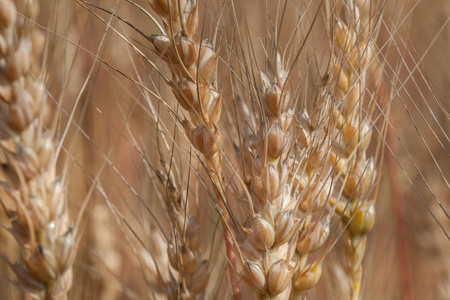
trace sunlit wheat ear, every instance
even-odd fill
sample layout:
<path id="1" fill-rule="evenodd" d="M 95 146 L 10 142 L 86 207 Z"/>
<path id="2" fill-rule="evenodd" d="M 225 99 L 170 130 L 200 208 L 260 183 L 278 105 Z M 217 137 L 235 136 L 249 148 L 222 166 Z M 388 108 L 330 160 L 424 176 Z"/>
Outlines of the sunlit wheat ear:
<path id="1" fill-rule="evenodd" d="M 220 176 L 221 164 L 221 155 L 219 150 L 221 145 L 221 134 L 215 125 L 219 121 L 222 108 L 221 96 L 212 84 L 213 77 L 217 61 L 217 55 L 212 47 L 206 40 L 202 41 L 197 35 L 198 11 L 198 5 L 196 1 L 189 1 L 183 0 L 181 4 L 182 18 L 179 17 L 178 1 L 169 1 L 163 6 L 164 1 L 150 2 L 156 12 L 160 13 L 166 27 L 166 35 L 151 35 L 151 41 L 157 54 L 168 63 L 172 71 L 172 77 L 170 81 L 170 85 L 178 102 L 189 114 L 190 118 L 184 120 L 183 125 L 187 135 L 195 148 L 204 155 L 208 170 L 214 178 Z M 173 11 L 167 11 L 167 5 L 171 5 Z"/>
<path id="2" fill-rule="evenodd" d="M 55 173 L 55 165 L 53 133 L 45 129 L 42 118 L 46 103 L 46 89 L 42 80 L 31 73 L 30 67 L 33 62 L 33 42 L 31 38 L 32 27 L 22 19 L 18 20 L 14 3 L 9 0 L 0 0 L 0 94 L 2 118 L 0 125 L 1 138 L 0 143 L 2 165 L 1 170 L 1 203 L 11 222 L 10 232 L 19 244 L 23 261 L 9 264 L 17 276 L 16 285 L 34 299 L 64 299 L 72 284 L 72 265 L 75 254 L 75 234 L 69 224 L 65 193 L 64 183 Z M 36 13 L 36 3 L 29 1 L 25 13 L 27 17 L 34 17 Z"/>
<path id="3" fill-rule="evenodd" d="M 296 112 L 296 105 L 291 86 L 288 69 L 281 54 L 276 52 L 267 74 L 261 73 L 260 91 L 251 99 L 258 99 L 255 104 L 258 112 L 250 112 L 243 117 L 249 120 L 255 120 L 255 128 L 247 129 L 243 127 L 243 149 L 244 157 L 242 170 L 246 185 L 248 198 L 246 217 L 242 222 L 244 236 L 237 234 L 240 248 L 242 268 L 241 278 L 263 298 L 287 299 L 301 296 L 302 292 L 313 287 L 321 277 L 321 268 L 323 257 L 307 263 L 309 254 L 321 248 L 327 241 L 332 208 L 328 203 L 332 194 L 333 182 L 331 175 L 332 164 L 327 160 L 327 153 L 330 140 L 323 128 L 312 127 L 309 114 Z M 323 110 L 328 120 L 330 120 L 329 111 Z"/>
<path id="4" fill-rule="evenodd" d="M 295 270 L 296 263 L 293 257 L 295 247 L 292 242 L 300 221 L 297 215 L 296 198 L 291 196 L 291 190 L 285 186 L 288 180 L 288 173 L 292 166 L 292 159 L 288 157 L 289 150 L 293 143 L 292 128 L 291 124 L 294 116 L 292 105 L 291 93 L 287 86 L 287 72 L 284 66 L 281 56 L 277 53 L 271 72 L 267 75 L 261 72 L 261 115 L 258 119 L 260 123 L 258 127 L 256 136 L 244 137 L 245 162 L 242 168 L 247 185 L 248 193 L 251 197 L 249 206 L 252 210 L 247 212 L 248 218 L 244 223 L 241 231 L 246 235 L 239 239 L 242 267 L 241 278 L 261 296 L 268 297 L 274 297 L 284 293 L 289 295 L 292 276 Z M 285 294 L 280 297 L 286 298 Z M 252 120 L 256 118 L 249 116 Z"/>

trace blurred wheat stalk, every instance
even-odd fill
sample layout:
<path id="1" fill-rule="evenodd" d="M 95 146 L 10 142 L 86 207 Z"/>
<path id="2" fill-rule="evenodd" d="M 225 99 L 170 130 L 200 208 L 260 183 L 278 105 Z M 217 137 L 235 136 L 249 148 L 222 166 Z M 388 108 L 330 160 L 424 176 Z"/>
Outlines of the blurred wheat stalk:
<path id="1" fill-rule="evenodd" d="M 49 24 L 47 30 L 66 45 L 49 52 L 55 58 L 65 59 L 66 70 L 54 66 L 46 71 L 48 81 L 66 71 L 60 115 L 47 125 L 44 119 L 46 90 L 37 62 L 23 64 L 34 56 L 21 48 L 36 30 L 32 25 L 37 14 L 30 14 L 32 1 L 24 1 L 17 15 L 11 1 L 0 1 L 1 98 L 2 102 L 2 204 L 10 221 L 2 223 L 19 241 L 21 264 L 12 264 L 14 245 L 5 238 L 3 256 L 16 274 L 16 284 L 35 299 L 63 299 L 71 285 L 72 264 L 77 247 L 75 233 L 80 241 L 70 299 L 319 299 L 375 299 L 396 293 L 395 281 L 387 288 L 373 293 L 376 282 L 386 282 L 384 275 L 373 266 L 384 246 L 370 235 L 402 213 L 397 210 L 394 216 L 386 206 L 386 194 L 400 185 L 382 178 L 382 167 L 393 148 L 391 111 L 396 107 L 390 102 L 399 95 L 404 83 L 398 77 L 401 69 L 390 55 L 392 48 L 400 49 L 394 36 L 403 28 L 402 19 L 394 18 L 385 1 L 358 1 L 344 0 L 295 3 L 262 1 L 205 3 L 194 0 L 163 0 L 100 2 L 54 2 L 44 14 L 56 19 L 68 11 L 63 32 Z M 81 199 L 87 194 L 88 202 L 70 200 L 67 208 L 61 180 L 55 178 L 56 156 L 54 139 L 70 128 L 59 160 L 67 159 L 73 195 L 68 199 Z M 402 298 L 412 300 L 409 273 L 403 274 Z M 81 232 L 69 224 L 68 207 L 80 222 Z M 31 97 L 29 103 L 18 103 L 17 91 L 26 91 Z M 430 127 L 445 150 L 448 141 Z M 442 278 L 448 275 L 448 260 L 442 259 Z M 446 299 L 446 288 L 432 294 L 437 299 Z M 448 221 L 445 216 L 438 219 L 445 232 Z M 15 50 L 27 59 L 9 58 Z M 12 76 L 12 61 L 22 64 Z"/>

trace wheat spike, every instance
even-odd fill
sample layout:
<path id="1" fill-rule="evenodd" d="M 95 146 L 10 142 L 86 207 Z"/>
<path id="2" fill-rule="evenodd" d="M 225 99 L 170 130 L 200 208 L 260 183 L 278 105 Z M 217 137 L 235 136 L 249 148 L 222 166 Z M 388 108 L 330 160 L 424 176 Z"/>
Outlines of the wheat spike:
<path id="1" fill-rule="evenodd" d="M 197 34 L 198 20 L 198 4 L 196 0 L 169 1 L 147 0 L 150 5 L 161 17 L 166 33 L 162 35 L 152 35 L 150 39 L 158 56 L 167 62 L 172 71 L 172 77 L 169 83 L 178 102 L 189 114 L 189 118 L 185 118 L 182 123 L 189 141 L 203 156 L 208 175 L 213 183 L 217 201 L 221 210 L 228 259 L 231 266 L 230 271 L 230 277 L 233 288 L 234 299 L 240 299 L 239 287 L 235 274 L 235 259 L 230 237 L 226 223 L 229 218 L 226 206 L 223 201 L 224 197 L 222 171 L 222 134 L 216 125 L 220 118 L 222 111 L 222 97 L 214 82 L 214 77 L 218 56 L 211 44 L 205 39 L 201 41 Z"/>
<path id="2" fill-rule="evenodd" d="M 0 91 L 0 99 L 2 103 L 1 138 L 0 144 L 2 157 L 1 180 L 1 203 L 11 222 L 10 232 L 19 244 L 23 261 L 9 264 L 17 277 L 16 285 L 34 299 L 65 299 L 72 282 L 72 265 L 75 254 L 75 234 L 69 223 L 63 180 L 56 176 L 55 165 L 53 134 L 44 128 L 42 117 L 45 108 L 47 95 L 44 83 L 29 70 L 34 58 L 32 54 L 34 45 L 31 39 L 32 29 L 29 23 L 17 19 L 15 4 L 9 0 L 1 0 L 0 5 L 0 37 L 3 44 L 0 55 Z M 37 3 L 28 2 L 26 16 L 33 19 L 37 13 Z"/>
<path id="3" fill-rule="evenodd" d="M 342 161 L 346 169 L 336 168 L 336 175 L 342 177 L 343 191 L 340 201 L 344 201 L 344 209 L 337 209 L 346 228 L 345 244 L 348 273 L 352 282 L 352 292 L 351 299 L 358 299 L 362 277 L 362 263 L 367 242 L 367 233 L 372 229 L 375 219 L 375 203 L 372 199 L 377 176 L 375 158 L 368 150 L 371 139 L 371 115 L 368 109 L 364 104 L 364 94 L 368 88 L 366 76 L 368 78 L 370 64 L 374 56 L 373 52 L 376 32 L 367 15 L 361 16 L 360 9 L 355 2 L 349 1 L 338 2 L 335 35 L 334 61 L 335 65 L 333 74 L 336 84 L 334 95 L 335 100 L 333 116 L 335 120 L 341 147 L 347 154 L 343 156 L 337 152 L 332 153 L 334 162 Z M 336 103 L 342 103 L 340 108 L 336 108 Z"/>

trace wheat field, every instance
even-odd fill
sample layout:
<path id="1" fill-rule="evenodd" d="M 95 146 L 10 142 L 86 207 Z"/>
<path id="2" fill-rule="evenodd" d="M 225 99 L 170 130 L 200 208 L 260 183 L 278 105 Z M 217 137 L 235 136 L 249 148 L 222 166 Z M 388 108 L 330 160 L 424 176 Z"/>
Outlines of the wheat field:
<path id="1" fill-rule="evenodd" d="M 450 3 L 446 0 L 328 0 L 0 0 L 0 230 L 0 299 L 235 299 L 403 299 L 450 299 L 450 184 L 450 119 L 448 51 L 450 47 Z"/>

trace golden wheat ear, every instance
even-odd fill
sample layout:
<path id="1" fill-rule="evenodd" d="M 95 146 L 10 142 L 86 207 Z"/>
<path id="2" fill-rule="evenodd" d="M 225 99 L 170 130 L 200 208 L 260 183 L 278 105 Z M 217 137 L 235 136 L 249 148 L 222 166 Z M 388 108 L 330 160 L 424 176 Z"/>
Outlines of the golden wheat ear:
<path id="1" fill-rule="evenodd" d="M 33 52 L 34 43 L 31 37 L 33 30 L 29 22 L 18 18 L 14 3 L 9 0 L 0 0 L 0 71 L 2 111 L 3 118 L 0 125 L 1 135 L 0 148 L 2 156 L 2 164 L 1 171 L 2 179 L 0 200 L 11 223 L 9 230 L 19 244 L 22 261 L 9 264 L 17 277 L 16 285 L 34 299 L 65 299 L 72 284 L 72 266 L 75 255 L 75 233 L 70 225 L 68 215 L 64 183 L 56 174 L 53 132 L 45 128 L 43 117 L 47 99 L 46 88 L 41 78 L 35 76 L 30 69 L 34 59 Z M 26 17 L 34 17 L 37 12 L 37 3 L 29 2 L 24 13 Z"/>
<path id="2" fill-rule="evenodd" d="M 334 30 L 334 52 L 332 56 L 333 69 L 331 82 L 336 84 L 331 94 L 334 101 L 332 111 L 337 132 L 336 139 L 337 145 L 331 153 L 331 157 L 336 166 L 334 170 L 339 183 L 342 187 L 342 192 L 339 198 L 336 211 L 341 217 L 346 230 L 345 243 L 347 266 L 347 272 L 350 278 L 352 287 L 351 299 L 359 299 L 360 290 L 362 279 L 362 262 L 364 257 L 367 241 L 367 234 L 373 228 L 375 220 L 375 211 L 376 193 L 378 182 L 376 162 L 378 158 L 380 145 L 374 154 L 369 148 L 372 135 L 372 128 L 377 121 L 377 117 L 373 112 L 374 103 L 365 101 L 366 94 L 377 94 L 379 86 L 371 87 L 368 83 L 371 63 L 374 61 L 375 41 L 377 34 L 376 28 L 365 13 L 357 4 L 349 1 L 339 1 L 335 9 L 336 16 Z"/>
<path id="3" fill-rule="evenodd" d="M 166 32 L 161 35 L 152 35 L 150 40 L 154 47 L 153 51 L 169 65 L 172 77 L 169 81 L 170 86 L 179 104 L 189 114 L 189 118 L 185 118 L 182 123 L 186 136 L 194 148 L 202 154 L 205 168 L 214 186 L 215 198 L 221 210 L 228 259 L 230 264 L 229 270 L 234 299 L 240 299 L 239 286 L 235 272 L 236 268 L 233 248 L 229 231 L 226 224 L 229 219 L 228 210 L 224 201 L 225 197 L 223 189 L 222 164 L 222 134 L 217 124 L 222 114 L 222 95 L 217 89 L 214 79 L 218 57 L 212 46 L 206 39 L 202 40 L 198 35 L 198 2 L 194 0 L 184 0 L 180 1 L 147 1 L 153 9 L 161 18 Z"/>

